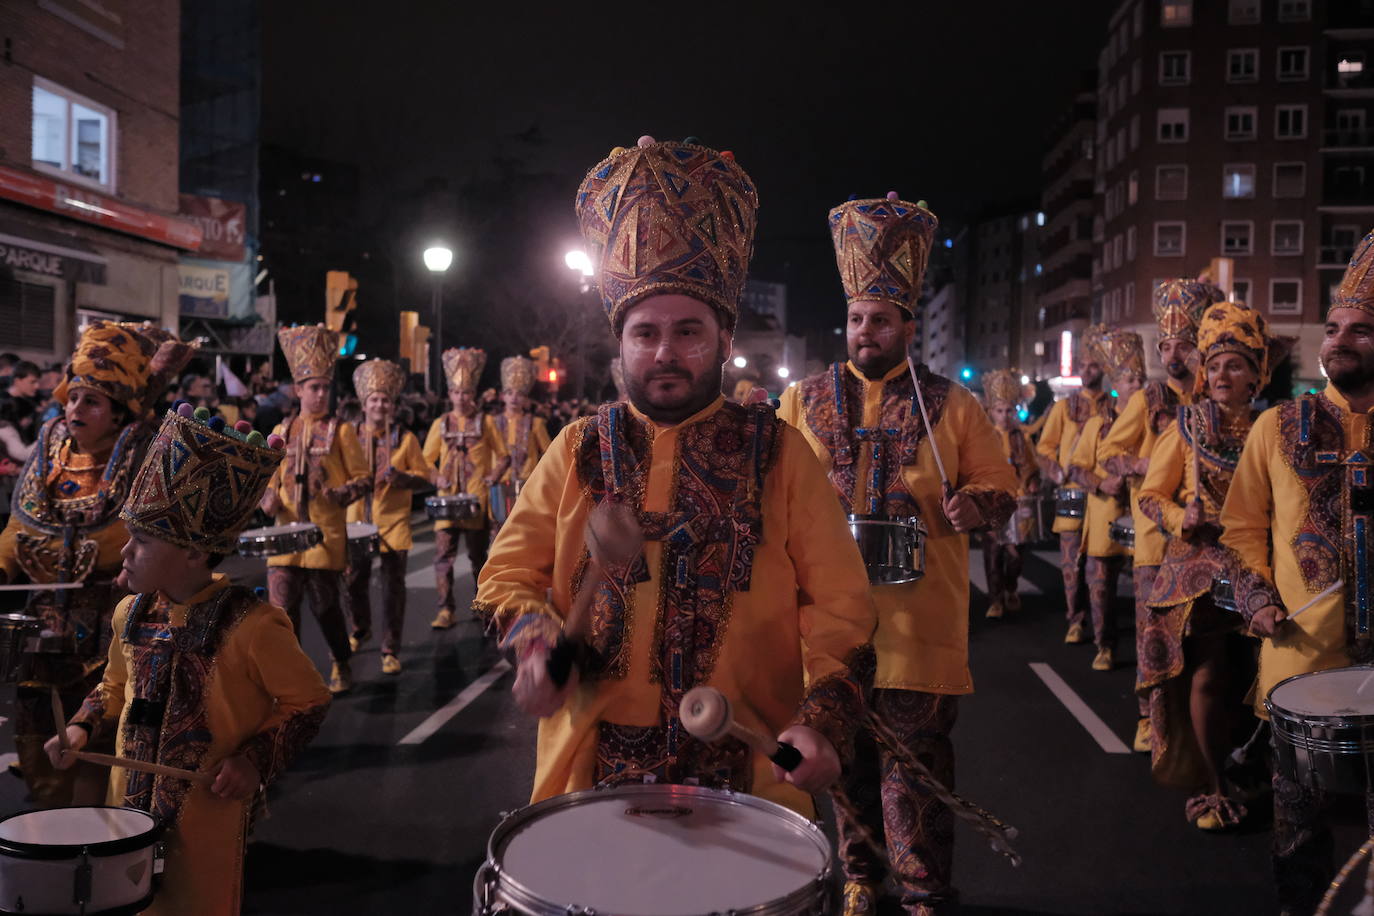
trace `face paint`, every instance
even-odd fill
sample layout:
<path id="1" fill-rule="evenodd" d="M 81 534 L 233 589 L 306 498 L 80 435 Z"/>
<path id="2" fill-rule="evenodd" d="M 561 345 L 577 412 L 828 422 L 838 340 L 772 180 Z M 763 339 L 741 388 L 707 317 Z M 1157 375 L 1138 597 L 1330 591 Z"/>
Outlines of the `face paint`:
<path id="1" fill-rule="evenodd" d="M 698 343 L 691 346 L 686 352 L 686 357 L 689 362 L 696 366 L 704 365 L 711 353 L 711 348 L 703 343 Z"/>

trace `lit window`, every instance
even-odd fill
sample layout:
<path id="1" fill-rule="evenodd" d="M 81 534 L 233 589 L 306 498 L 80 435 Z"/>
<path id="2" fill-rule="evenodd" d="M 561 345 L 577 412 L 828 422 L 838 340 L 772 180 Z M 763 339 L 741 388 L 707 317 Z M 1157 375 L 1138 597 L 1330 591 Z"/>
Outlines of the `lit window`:
<path id="1" fill-rule="evenodd" d="M 1179 143 L 1188 141 L 1189 113 L 1188 108 L 1165 108 L 1159 110 L 1157 116 L 1157 138 L 1160 143 Z"/>
<path id="2" fill-rule="evenodd" d="M 1282 105 L 1276 106 L 1275 124 L 1275 136 L 1279 139 L 1304 139 L 1307 134 L 1307 107 L 1304 103 L 1300 105 Z"/>
<path id="3" fill-rule="evenodd" d="M 1183 256 L 1186 251 L 1186 224 L 1182 222 L 1155 222 L 1154 227 L 1154 252 L 1156 256 Z"/>
<path id="4" fill-rule="evenodd" d="M 1301 279 L 1271 279 L 1270 284 L 1270 297 L 1269 310 L 1271 314 L 1301 314 L 1301 293 L 1302 283 Z"/>
<path id="5" fill-rule="evenodd" d="M 1037 211 L 1036 216 L 1036 225 L 1042 228 L 1045 224 L 1045 213 L 1042 211 Z"/>
<path id="6" fill-rule="evenodd" d="M 1308 47 L 1284 47 L 1277 50 L 1277 75 L 1279 80 L 1299 80 L 1306 79 L 1309 74 L 1308 62 L 1309 58 Z"/>
<path id="7" fill-rule="evenodd" d="M 1190 51 L 1169 51 L 1159 54 L 1159 85 L 1186 85 L 1190 79 Z"/>
<path id="8" fill-rule="evenodd" d="M 1192 19 L 1192 0 L 1163 0 L 1161 7 L 1161 24 L 1165 27 L 1178 27 L 1191 25 Z"/>
<path id="9" fill-rule="evenodd" d="M 1222 254 L 1228 256 L 1241 256 L 1253 254 L 1253 223 L 1249 221 L 1231 221 L 1222 223 Z"/>
<path id="10" fill-rule="evenodd" d="M 1304 223 L 1299 220 L 1276 220 L 1272 222 L 1271 241 L 1271 253 L 1276 256 L 1284 256 L 1301 255 L 1303 251 L 1303 241 Z"/>
<path id="11" fill-rule="evenodd" d="M 1273 189 L 1273 196 L 1277 198 L 1302 198 L 1305 194 L 1305 163 L 1299 162 L 1277 163 L 1274 166 Z"/>
<path id="12" fill-rule="evenodd" d="M 1244 164 L 1228 164 L 1223 166 L 1223 197 L 1230 199 L 1250 198 L 1254 197 L 1255 187 L 1255 166 L 1249 163 Z"/>
<path id="13" fill-rule="evenodd" d="M 1172 164 L 1156 166 L 1155 199 L 1160 200 L 1187 200 L 1188 166 L 1183 164 Z"/>
<path id="14" fill-rule="evenodd" d="M 35 168 L 46 171 L 57 171 L 86 182 L 106 187 L 113 186 L 114 111 L 45 80 L 35 78 L 32 90 L 32 133 L 31 160 Z"/>
<path id="15" fill-rule="evenodd" d="M 1225 111 L 1225 124 L 1224 135 L 1226 140 L 1233 141 L 1254 140 L 1257 135 L 1256 121 L 1257 115 L 1257 109 L 1251 105 L 1246 107 L 1228 107 Z"/>
<path id="16" fill-rule="evenodd" d="M 1127 185 L 1127 205 L 1133 205 L 1137 202 L 1139 193 L 1139 171 L 1133 170 L 1128 174 Z"/>
<path id="17" fill-rule="evenodd" d="M 1364 68 L 1364 57 L 1363 53 L 1357 52 L 1344 54 L 1337 60 L 1337 73 L 1343 76 L 1353 76 L 1361 74 Z"/>
<path id="18" fill-rule="evenodd" d="M 1251 24 L 1260 22 L 1260 0 L 1230 0 L 1228 20 L 1230 24 Z"/>
<path id="19" fill-rule="evenodd" d="M 1043 264 L 1037 263 L 1034 269 L 1034 275 L 1038 277 L 1043 274 Z"/>
<path id="20" fill-rule="evenodd" d="M 1278 9 L 1278 18 L 1279 22 L 1298 21 L 1304 21 L 1311 18 L 1311 0 L 1279 0 Z"/>
<path id="21" fill-rule="evenodd" d="M 1253 82 L 1258 80 L 1258 65 L 1259 53 L 1257 49 L 1232 49 L 1228 51 L 1227 81 L 1235 83 L 1246 82 Z"/>

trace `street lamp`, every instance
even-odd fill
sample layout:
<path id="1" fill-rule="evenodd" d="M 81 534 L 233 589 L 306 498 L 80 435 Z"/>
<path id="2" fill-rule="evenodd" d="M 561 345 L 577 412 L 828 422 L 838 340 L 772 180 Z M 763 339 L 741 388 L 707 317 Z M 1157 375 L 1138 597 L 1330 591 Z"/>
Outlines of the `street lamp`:
<path id="1" fill-rule="evenodd" d="M 783 366 L 777 368 L 777 375 L 782 379 L 786 379 L 790 376 L 790 372 L 789 367 Z"/>
<path id="2" fill-rule="evenodd" d="M 737 368 L 742 369 L 747 367 L 748 363 L 747 359 L 743 356 L 736 356 L 733 360 L 733 365 Z"/>
<path id="3" fill-rule="evenodd" d="M 435 317 L 435 338 L 434 355 L 435 371 L 434 378 L 436 391 L 443 390 L 439 384 L 443 377 L 442 368 L 443 337 L 442 330 L 442 278 L 451 265 L 453 258 L 453 250 L 441 245 L 435 245 L 424 250 L 423 259 L 425 266 L 432 274 L 434 279 L 432 305 Z"/>
<path id="4" fill-rule="evenodd" d="M 594 268 L 588 255 L 580 249 L 575 249 L 567 252 L 564 259 L 567 267 L 580 274 L 581 292 L 588 292 L 590 288 L 590 279 L 594 274 Z"/>

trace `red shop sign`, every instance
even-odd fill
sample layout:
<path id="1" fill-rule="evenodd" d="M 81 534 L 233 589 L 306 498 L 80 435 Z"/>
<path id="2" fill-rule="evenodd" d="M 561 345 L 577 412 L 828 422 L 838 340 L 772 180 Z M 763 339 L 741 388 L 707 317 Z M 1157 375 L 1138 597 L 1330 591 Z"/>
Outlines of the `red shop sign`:
<path id="1" fill-rule="evenodd" d="M 131 205 L 68 182 L 59 181 L 0 165 L 0 197 L 114 230 L 190 251 L 198 251 L 202 237 L 201 228 L 194 222 L 165 215 Z"/>
<path id="2" fill-rule="evenodd" d="M 202 239 L 198 251 L 199 256 L 207 259 L 240 262 L 244 260 L 245 256 L 247 210 L 245 204 L 209 197 L 180 194 L 180 215 L 198 224 L 202 231 Z"/>

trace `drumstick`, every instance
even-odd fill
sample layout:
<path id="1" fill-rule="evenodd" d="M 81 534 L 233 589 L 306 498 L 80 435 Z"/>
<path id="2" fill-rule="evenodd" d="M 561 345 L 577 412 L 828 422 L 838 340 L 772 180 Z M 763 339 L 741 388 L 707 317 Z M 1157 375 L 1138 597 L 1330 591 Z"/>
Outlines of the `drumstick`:
<path id="1" fill-rule="evenodd" d="M 166 777 L 180 779 L 209 786 L 212 781 L 210 774 L 197 772 L 184 769 L 105 754 L 81 751 L 71 751 L 72 755 L 79 760 L 103 766 L 124 768 Z"/>
<path id="2" fill-rule="evenodd" d="M 933 455 L 946 497 L 952 493 L 953 489 L 940 455 L 935 439 L 935 435 L 923 397 L 922 390 L 918 377 L 915 359 L 912 353 L 914 343 L 907 348 L 907 362 L 913 383 L 919 410 L 921 414 Z"/>
<path id="3" fill-rule="evenodd" d="M 67 734 L 67 722 L 60 695 L 56 686 L 51 686 L 50 697 L 52 712 L 60 749 L 64 752 L 70 751 L 70 744 Z"/>
<path id="4" fill-rule="evenodd" d="M 735 737 L 786 771 L 794 771 L 805 759 L 794 746 L 751 730 L 735 721 L 729 700 L 716 689 L 699 685 L 686 693 L 679 704 L 679 717 L 689 734 L 707 743 L 713 743 L 727 736 Z"/>
<path id="5" fill-rule="evenodd" d="M 82 581 L 77 582 L 44 584 L 40 583 L 9 585 L 0 585 L 0 591 L 39 591 L 72 589 L 84 587 L 86 583 Z"/>
<path id="6" fill-rule="evenodd" d="M 1296 610 L 1288 614 L 1285 619 L 1291 620 L 1293 618 L 1309 609 L 1345 585 L 1342 579 L 1337 581 L 1312 598 L 1302 606 Z"/>
<path id="7" fill-rule="evenodd" d="M 1194 501 L 1200 508 L 1202 505 L 1202 486 L 1200 454 L 1200 448 L 1197 425 L 1195 421 L 1192 425 L 1192 454 L 1195 492 Z"/>

